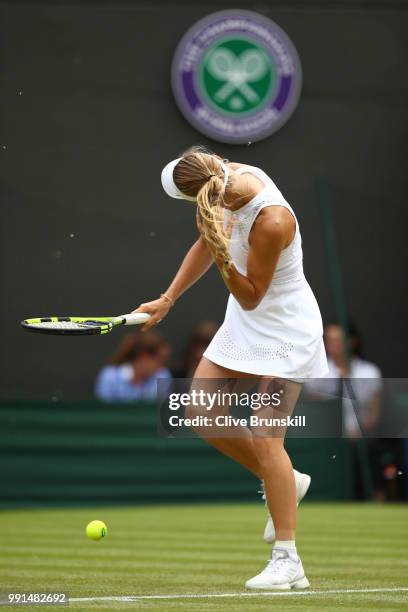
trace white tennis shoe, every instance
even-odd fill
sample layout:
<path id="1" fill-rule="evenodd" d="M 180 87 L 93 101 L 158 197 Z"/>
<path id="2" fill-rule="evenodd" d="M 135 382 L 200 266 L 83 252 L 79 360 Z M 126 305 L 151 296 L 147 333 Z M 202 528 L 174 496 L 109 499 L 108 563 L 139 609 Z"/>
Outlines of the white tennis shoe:
<path id="1" fill-rule="evenodd" d="M 296 470 L 294 470 L 295 481 L 296 485 L 297 501 L 297 505 L 299 505 L 300 501 L 304 498 L 310 486 L 311 481 L 311 477 L 309 475 L 301 473 Z M 264 532 L 264 541 L 269 544 L 273 543 L 275 539 L 275 529 L 271 515 L 268 510 L 268 516 L 267 521 Z M 261 499 L 266 499 L 264 493 Z"/>
<path id="2" fill-rule="evenodd" d="M 263 571 L 246 582 L 245 586 L 249 589 L 281 590 L 298 589 L 303 589 L 307 588 L 311 585 L 305 575 L 301 561 L 298 556 L 296 561 L 287 549 L 273 549 L 272 553 L 272 557 Z"/>

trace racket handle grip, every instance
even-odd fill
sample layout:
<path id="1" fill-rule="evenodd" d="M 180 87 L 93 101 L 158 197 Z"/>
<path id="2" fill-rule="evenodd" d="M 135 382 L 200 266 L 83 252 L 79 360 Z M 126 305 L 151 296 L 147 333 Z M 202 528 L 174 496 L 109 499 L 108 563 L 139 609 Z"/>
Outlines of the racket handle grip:
<path id="1" fill-rule="evenodd" d="M 130 314 L 122 315 L 121 319 L 125 319 L 125 325 L 133 325 L 142 324 L 148 321 L 151 317 L 151 315 L 147 313 L 134 313 Z"/>

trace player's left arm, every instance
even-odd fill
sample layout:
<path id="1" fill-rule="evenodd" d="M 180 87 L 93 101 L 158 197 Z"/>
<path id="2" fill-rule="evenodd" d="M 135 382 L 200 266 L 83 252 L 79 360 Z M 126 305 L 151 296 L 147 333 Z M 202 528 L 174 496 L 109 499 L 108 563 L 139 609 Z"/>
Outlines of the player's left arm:
<path id="1" fill-rule="evenodd" d="M 249 250 L 247 262 L 247 272 L 246 276 L 240 273 L 233 264 L 228 269 L 228 277 L 223 275 L 225 284 L 244 310 L 252 310 L 256 308 L 263 298 L 272 280 L 282 250 L 288 246 L 293 239 L 296 228 L 294 217 L 286 208 L 279 206 L 274 206 L 262 209 L 255 222 L 249 235 Z M 221 271 L 222 271 L 222 262 L 216 262 Z"/>

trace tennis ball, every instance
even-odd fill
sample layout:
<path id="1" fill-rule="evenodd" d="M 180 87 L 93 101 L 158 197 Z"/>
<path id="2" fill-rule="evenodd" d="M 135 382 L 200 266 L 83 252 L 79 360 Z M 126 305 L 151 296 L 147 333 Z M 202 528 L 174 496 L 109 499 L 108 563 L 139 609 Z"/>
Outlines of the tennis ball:
<path id="1" fill-rule="evenodd" d="M 86 534 L 89 539 L 95 540 L 99 540 L 107 535 L 107 528 L 104 522 L 98 520 L 94 520 L 89 523 L 86 528 Z"/>

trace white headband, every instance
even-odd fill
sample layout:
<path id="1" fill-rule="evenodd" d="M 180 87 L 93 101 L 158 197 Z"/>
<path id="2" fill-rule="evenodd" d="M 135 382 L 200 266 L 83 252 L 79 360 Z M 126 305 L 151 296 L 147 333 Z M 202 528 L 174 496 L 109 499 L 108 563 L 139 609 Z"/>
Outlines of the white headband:
<path id="1" fill-rule="evenodd" d="M 180 157 L 168 163 L 163 169 L 161 175 L 161 180 L 163 188 L 168 195 L 173 198 L 179 199 L 183 199 L 195 202 L 197 197 L 192 197 L 184 194 L 178 189 L 174 181 L 173 174 L 175 166 L 184 158 Z M 220 160 L 218 158 L 214 157 L 219 163 L 224 173 L 224 188 L 225 190 L 228 180 L 229 174 L 229 170 L 227 166 Z"/>

